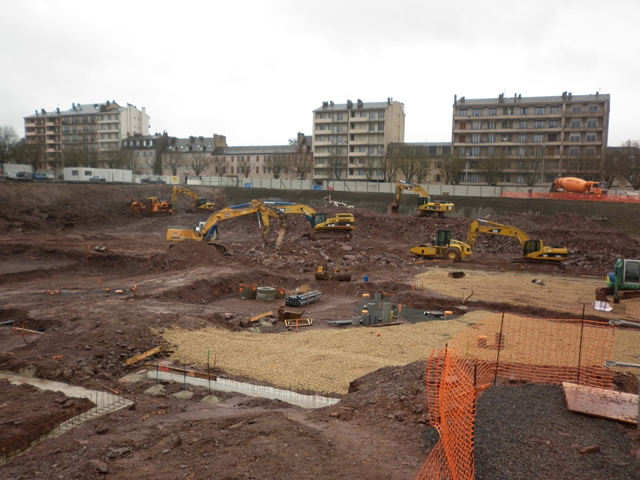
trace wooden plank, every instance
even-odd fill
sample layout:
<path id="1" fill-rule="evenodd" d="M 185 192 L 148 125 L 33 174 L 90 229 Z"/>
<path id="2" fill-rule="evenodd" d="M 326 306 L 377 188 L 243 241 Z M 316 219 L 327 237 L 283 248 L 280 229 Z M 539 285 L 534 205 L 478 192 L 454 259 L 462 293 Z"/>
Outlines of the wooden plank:
<path id="1" fill-rule="evenodd" d="M 130 358 L 125 361 L 125 365 L 130 365 L 157 353 L 162 350 L 162 346 L 158 346 L 143 353 L 139 355 Z"/>
<path id="2" fill-rule="evenodd" d="M 190 377 L 216 381 L 218 376 L 214 374 L 209 374 L 202 372 L 190 370 L 186 370 L 182 368 L 172 367 L 173 366 L 160 365 L 153 363 L 145 363 L 144 366 L 147 370 L 154 370 L 159 369 L 160 371 L 164 371 L 168 373 L 183 375 Z"/>
<path id="3" fill-rule="evenodd" d="M 273 311 L 269 311 L 264 313 L 250 317 L 249 322 L 251 323 L 267 316 L 271 316 L 273 315 Z"/>
<path id="4" fill-rule="evenodd" d="M 568 410 L 575 412 L 619 421 L 633 424 L 637 424 L 638 416 L 638 400 L 639 396 L 635 394 L 614 391 L 592 387 L 588 387 L 575 384 L 564 382 L 562 385 Z"/>

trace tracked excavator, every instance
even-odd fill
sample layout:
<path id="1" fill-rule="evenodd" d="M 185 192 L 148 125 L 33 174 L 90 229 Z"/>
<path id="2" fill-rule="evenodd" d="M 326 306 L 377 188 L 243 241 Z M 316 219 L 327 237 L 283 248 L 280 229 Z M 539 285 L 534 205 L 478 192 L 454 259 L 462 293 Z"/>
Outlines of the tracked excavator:
<path id="1" fill-rule="evenodd" d="M 137 217 L 142 216 L 151 216 L 160 214 L 171 215 L 175 210 L 173 202 L 160 200 L 156 197 L 147 197 L 144 201 L 140 202 L 135 201 L 130 204 L 127 211 L 133 216 Z"/>
<path id="2" fill-rule="evenodd" d="M 607 295 L 613 295 L 613 302 L 618 304 L 621 299 L 636 298 L 640 296 L 640 260 L 636 259 L 617 259 L 614 265 L 614 271 L 607 274 L 607 287 L 599 289 L 595 292 L 603 295 L 605 299 Z"/>
<path id="3" fill-rule="evenodd" d="M 204 241 L 211 245 L 213 245 L 222 252 L 226 251 L 226 247 L 216 242 L 219 234 L 218 229 L 218 224 L 222 221 L 241 216 L 252 214 L 256 214 L 258 218 L 258 224 L 261 232 L 265 238 L 271 233 L 271 220 L 276 219 L 280 220 L 280 229 L 275 245 L 277 250 L 283 241 L 287 226 L 285 214 L 276 208 L 267 204 L 261 200 L 252 200 L 251 202 L 239 205 L 228 207 L 212 214 L 207 221 L 201 222 L 195 228 L 181 227 L 173 227 L 167 230 L 166 239 L 172 241 L 193 240 L 200 241 Z"/>
<path id="4" fill-rule="evenodd" d="M 523 248 L 523 260 L 529 261 L 550 262 L 560 262 L 568 258 L 568 249 L 563 246 L 547 246 L 539 239 L 533 240 L 523 231 L 515 227 L 504 225 L 486 220 L 480 219 L 476 219 L 470 225 L 466 243 L 472 248 L 479 233 L 484 233 L 498 235 L 508 236 L 517 238 Z"/>
<path id="5" fill-rule="evenodd" d="M 397 214 L 398 212 L 403 191 L 408 191 L 417 193 L 419 195 L 417 205 L 417 210 L 421 216 L 438 216 L 443 217 L 445 213 L 452 212 L 455 210 L 455 204 L 448 202 L 437 202 L 433 201 L 426 190 L 419 185 L 404 181 L 397 181 L 395 187 L 395 197 L 394 201 L 389 207 L 389 213 L 393 214 Z"/>
<path id="6" fill-rule="evenodd" d="M 194 209 L 201 210 L 207 210 L 211 211 L 215 209 L 215 204 L 203 198 L 199 198 L 196 193 L 184 187 L 177 185 L 173 187 L 171 199 L 171 203 L 174 207 L 174 210 L 177 210 L 177 203 L 179 194 L 183 194 L 187 195 L 192 198 L 194 202 L 193 209 L 187 209 L 187 212 L 192 211 Z"/>
<path id="7" fill-rule="evenodd" d="M 312 240 L 329 239 L 350 239 L 355 228 L 355 219 L 352 213 L 337 213 L 328 219 L 325 213 L 319 213 L 313 208 L 303 204 L 287 202 L 264 202 L 285 214 L 304 214 L 314 231 L 309 236 Z"/>

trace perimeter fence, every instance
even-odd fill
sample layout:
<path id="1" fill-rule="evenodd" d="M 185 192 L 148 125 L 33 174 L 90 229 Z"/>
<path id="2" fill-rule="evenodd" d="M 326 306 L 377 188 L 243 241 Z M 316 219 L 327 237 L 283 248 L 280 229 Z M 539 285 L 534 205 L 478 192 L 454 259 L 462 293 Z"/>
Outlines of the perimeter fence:
<path id="1" fill-rule="evenodd" d="M 503 314 L 491 317 L 462 331 L 442 350 L 431 354 L 426 366 L 426 393 L 430 422 L 437 430 L 440 438 L 423 465 L 415 480 L 474 480 L 474 431 L 476 399 L 484 389 L 503 381 L 522 381 L 547 384 L 575 383 L 581 385 L 609 389 L 612 385 L 612 374 L 604 365 L 604 361 L 611 356 L 614 342 L 613 327 L 599 322 L 583 320 L 541 320 Z"/>

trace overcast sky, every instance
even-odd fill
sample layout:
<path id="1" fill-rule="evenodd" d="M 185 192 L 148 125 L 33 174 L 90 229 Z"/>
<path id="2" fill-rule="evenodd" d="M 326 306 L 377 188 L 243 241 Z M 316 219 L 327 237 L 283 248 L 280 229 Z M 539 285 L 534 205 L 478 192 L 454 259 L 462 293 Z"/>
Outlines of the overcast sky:
<path id="1" fill-rule="evenodd" d="M 552 96 L 568 91 L 576 95 L 611 94 L 609 145 L 617 146 L 627 139 L 639 140 L 640 72 L 639 0 L 438 1 L 426 0 L 325 0 L 318 2 L 299 0 L 170 1 L 0 0 L 0 126 L 12 126 L 21 138 L 24 134 L 24 118 L 38 110 L 70 109 L 73 103 L 96 103 L 108 100 L 147 108 L 152 133 L 165 131 L 176 137 L 226 135 L 229 146 L 284 144 L 299 131 L 312 134 L 312 111 L 326 101 L 385 101 L 389 97 L 406 105 L 406 142 L 451 141 L 452 97 L 493 98 L 499 95 Z"/>

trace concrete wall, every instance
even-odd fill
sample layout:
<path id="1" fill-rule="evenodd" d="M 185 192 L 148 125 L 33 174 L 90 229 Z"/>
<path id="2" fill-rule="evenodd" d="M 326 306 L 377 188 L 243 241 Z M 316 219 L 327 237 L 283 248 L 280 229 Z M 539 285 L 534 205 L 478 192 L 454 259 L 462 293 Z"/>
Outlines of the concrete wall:
<path id="1" fill-rule="evenodd" d="M 520 213 L 546 215 L 553 215 L 563 213 L 576 213 L 605 227 L 620 230 L 637 238 L 640 237 L 640 223 L 633 220 L 640 217 L 640 204 L 628 204 L 601 202 L 588 202 L 540 199 L 524 199 L 477 197 L 461 197 L 447 196 L 436 199 L 452 202 L 456 205 L 456 211 L 449 216 L 471 218 L 483 218 L 489 215 L 500 215 L 508 213 Z M 304 203 L 311 206 L 325 204 L 324 197 L 331 192 L 333 200 L 342 201 L 353 205 L 357 208 L 364 208 L 381 213 L 386 213 L 394 198 L 394 194 L 315 191 L 311 190 L 305 191 L 261 189 L 251 189 L 226 187 L 219 189 L 228 205 L 234 205 L 244 203 L 254 199 L 274 200 Z M 402 196 L 400 214 L 410 215 L 416 212 L 418 195 L 407 194 Z"/>

